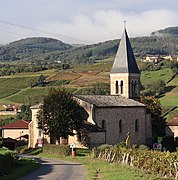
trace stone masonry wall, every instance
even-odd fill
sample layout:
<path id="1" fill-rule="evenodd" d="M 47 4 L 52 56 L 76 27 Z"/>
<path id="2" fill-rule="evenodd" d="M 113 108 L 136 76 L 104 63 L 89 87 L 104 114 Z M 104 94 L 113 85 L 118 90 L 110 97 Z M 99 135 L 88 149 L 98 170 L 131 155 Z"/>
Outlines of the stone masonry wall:
<path id="1" fill-rule="evenodd" d="M 105 120 L 106 124 L 106 143 L 109 144 L 116 144 L 122 141 L 126 141 L 127 136 L 128 131 L 130 133 L 131 141 L 132 144 L 146 144 L 147 133 L 149 134 L 151 133 L 146 132 L 146 119 L 145 108 L 139 107 L 119 107 L 113 108 L 96 108 L 95 111 L 96 121 L 97 125 L 102 126 L 102 121 Z M 137 118 L 138 124 L 138 130 L 139 131 L 135 132 L 135 122 Z M 120 133 L 119 122 L 121 120 L 121 131 Z M 150 129 L 147 130 L 150 131 Z"/>

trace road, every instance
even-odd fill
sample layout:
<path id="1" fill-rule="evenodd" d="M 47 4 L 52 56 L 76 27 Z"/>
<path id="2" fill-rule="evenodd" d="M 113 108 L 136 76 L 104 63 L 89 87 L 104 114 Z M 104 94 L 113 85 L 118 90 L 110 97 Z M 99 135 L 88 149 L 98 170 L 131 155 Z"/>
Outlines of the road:
<path id="1" fill-rule="evenodd" d="M 84 180 L 86 175 L 86 172 L 84 167 L 82 164 L 65 161 L 56 159 L 46 158 L 34 158 L 37 160 L 41 162 L 42 166 L 38 169 L 31 173 L 19 179 L 20 180 L 36 180 L 40 179 L 47 180 Z"/>

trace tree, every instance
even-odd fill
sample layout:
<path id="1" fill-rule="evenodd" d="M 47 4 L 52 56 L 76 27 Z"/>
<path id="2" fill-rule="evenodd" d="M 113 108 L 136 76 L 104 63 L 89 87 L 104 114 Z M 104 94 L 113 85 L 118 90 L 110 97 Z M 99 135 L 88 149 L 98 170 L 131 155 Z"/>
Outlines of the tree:
<path id="1" fill-rule="evenodd" d="M 146 83 L 143 85 L 143 89 L 142 94 L 148 96 L 153 96 L 151 95 L 157 96 L 161 94 L 165 93 L 166 85 L 166 84 L 163 80 L 159 79 L 157 80 L 152 82 Z"/>
<path id="2" fill-rule="evenodd" d="M 31 120 L 31 111 L 30 106 L 32 105 L 27 105 L 23 104 L 21 107 L 21 112 L 19 113 L 18 114 L 16 119 L 26 119 Z"/>
<path id="3" fill-rule="evenodd" d="M 70 135 L 73 135 L 73 131 L 75 130 L 78 132 L 80 131 L 84 124 L 84 123 L 88 116 L 87 112 L 78 103 L 73 97 L 71 93 L 63 89 L 51 89 L 48 94 L 44 99 L 43 104 L 41 107 L 41 112 L 40 110 L 37 116 L 39 128 L 45 130 L 46 134 L 51 135 L 49 136 L 57 141 L 58 141 L 60 137 L 65 138 L 66 138 Z"/>
<path id="4" fill-rule="evenodd" d="M 152 96 L 142 96 L 141 98 L 141 102 L 146 105 L 146 107 L 150 110 L 151 114 L 152 130 L 153 137 L 163 136 L 165 135 L 165 131 L 166 125 L 165 119 L 162 118 L 161 115 L 162 108 L 161 107 L 160 101 L 156 98 Z"/>
<path id="5" fill-rule="evenodd" d="M 94 85 L 90 90 L 90 94 L 94 94 L 105 95 L 110 93 L 110 85 L 106 83 L 100 83 L 98 82 L 94 84 Z"/>

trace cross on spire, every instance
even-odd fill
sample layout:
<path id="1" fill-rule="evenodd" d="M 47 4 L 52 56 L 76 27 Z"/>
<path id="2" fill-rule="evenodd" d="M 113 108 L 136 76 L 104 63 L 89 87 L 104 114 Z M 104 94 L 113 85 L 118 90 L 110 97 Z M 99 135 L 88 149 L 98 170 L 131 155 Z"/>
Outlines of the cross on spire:
<path id="1" fill-rule="evenodd" d="M 126 29 L 126 20 L 124 20 L 124 29 Z"/>

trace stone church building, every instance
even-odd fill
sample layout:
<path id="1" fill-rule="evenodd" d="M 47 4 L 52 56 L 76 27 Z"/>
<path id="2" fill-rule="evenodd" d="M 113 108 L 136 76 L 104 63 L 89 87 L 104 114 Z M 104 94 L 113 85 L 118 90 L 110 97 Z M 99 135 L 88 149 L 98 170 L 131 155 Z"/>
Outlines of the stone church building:
<path id="1" fill-rule="evenodd" d="M 137 101 L 140 96 L 140 74 L 132 49 L 127 33 L 125 28 L 120 43 L 112 68 L 110 72 L 110 89 L 111 95 L 75 95 L 74 97 L 79 103 L 87 112 L 89 116 L 87 120 L 87 124 L 92 124 L 95 128 L 91 130 L 88 136 L 89 142 L 89 147 L 95 147 L 104 144 L 116 144 L 126 140 L 128 133 L 130 138 L 131 144 L 148 144 L 150 141 L 152 133 L 151 130 L 151 120 L 150 115 L 147 111 L 145 105 Z M 29 147 L 35 147 L 39 139 L 42 135 L 37 127 L 37 123 L 36 116 L 38 110 L 40 106 L 36 105 L 31 108 L 32 112 L 32 120 L 29 126 Z M 68 143 L 74 143 L 78 146 L 80 146 L 80 142 L 78 142 L 76 134 L 73 136 L 69 136 Z"/>

